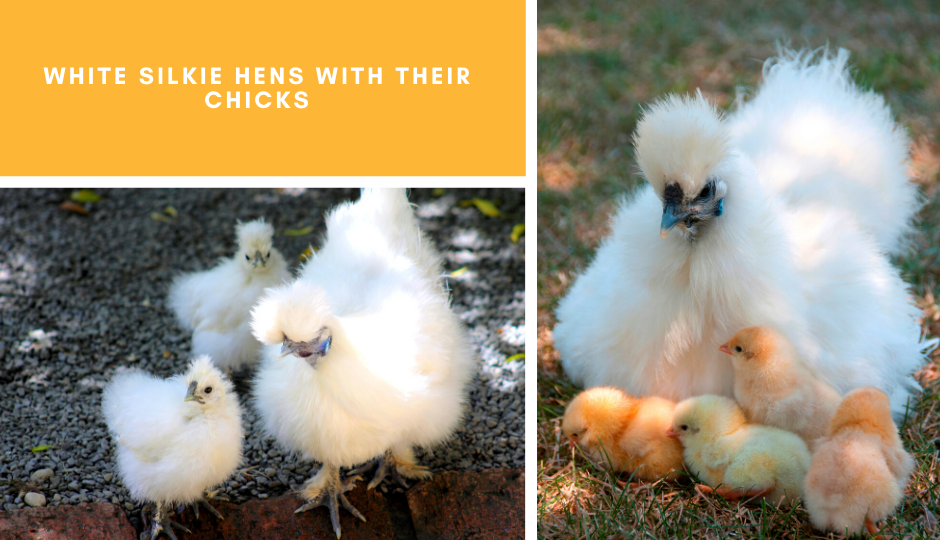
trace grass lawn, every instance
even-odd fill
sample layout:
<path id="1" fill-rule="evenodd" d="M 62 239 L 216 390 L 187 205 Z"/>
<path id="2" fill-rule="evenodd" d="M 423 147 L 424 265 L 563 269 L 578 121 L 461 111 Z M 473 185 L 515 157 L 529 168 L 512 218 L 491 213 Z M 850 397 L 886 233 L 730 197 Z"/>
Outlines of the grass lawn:
<path id="1" fill-rule="evenodd" d="M 690 92 L 698 88 L 719 106 L 730 109 L 739 88 L 754 88 L 760 80 L 762 62 L 780 42 L 795 47 L 848 47 L 857 82 L 884 94 L 900 122 L 908 128 L 912 142 L 911 171 L 925 198 L 912 253 L 895 260 L 923 312 L 923 327 L 929 336 L 940 336 L 940 194 L 937 190 L 940 152 L 940 4 L 925 2 L 771 2 L 706 0 L 686 3 L 670 1 L 567 0 L 538 2 L 538 489 L 539 536 L 546 538 L 839 538 L 814 531 L 802 507 L 742 506 L 698 493 L 692 485 L 638 484 L 595 467 L 563 445 L 559 418 L 570 399 L 579 391 L 561 372 L 552 343 L 553 310 L 574 279 L 589 263 L 600 240 L 608 233 L 607 222 L 618 198 L 640 185 L 630 141 L 642 105 L 668 92 Z M 940 504 L 940 353 L 934 353 L 933 361 L 918 375 L 925 388 L 923 399 L 901 427 L 905 444 L 919 464 L 898 514 L 888 520 L 882 531 L 889 538 L 939 538 Z"/>

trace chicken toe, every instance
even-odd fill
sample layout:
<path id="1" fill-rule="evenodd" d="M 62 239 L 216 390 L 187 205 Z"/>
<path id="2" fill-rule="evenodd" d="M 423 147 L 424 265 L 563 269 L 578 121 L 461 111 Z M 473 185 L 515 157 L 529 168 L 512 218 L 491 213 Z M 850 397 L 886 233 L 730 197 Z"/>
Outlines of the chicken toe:
<path id="1" fill-rule="evenodd" d="M 339 516 L 339 508 L 337 504 L 362 521 L 367 521 L 365 517 L 349 502 L 344 493 L 353 489 L 356 481 L 362 478 L 358 476 L 349 476 L 342 480 L 340 478 L 339 469 L 325 464 L 316 475 L 305 483 L 304 488 L 298 492 L 306 502 L 294 512 L 298 513 L 322 506 L 326 506 L 329 510 L 330 518 L 338 540 L 341 536 L 341 530 Z"/>
<path id="2" fill-rule="evenodd" d="M 377 464 L 376 473 L 366 488 L 373 489 L 379 485 L 388 476 L 393 480 L 405 488 L 409 487 L 405 479 L 428 479 L 433 475 L 426 467 L 418 465 L 411 449 L 406 448 L 402 450 L 388 450 L 381 456 L 351 471 L 350 474 L 363 474 Z"/>
<path id="3" fill-rule="evenodd" d="M 157 504 L 155 512 L 153 516 L 153 524 L 150 531 L 150 536 L 151 540 L 156 540 L 161 533 L 165 534 L 172 540 L 179 540 L 173 530 L 174 528 L 190 535 L 191 531 L 182 525 L 169 519 L 166 515 L 166 510 L 162 504 Z"/>

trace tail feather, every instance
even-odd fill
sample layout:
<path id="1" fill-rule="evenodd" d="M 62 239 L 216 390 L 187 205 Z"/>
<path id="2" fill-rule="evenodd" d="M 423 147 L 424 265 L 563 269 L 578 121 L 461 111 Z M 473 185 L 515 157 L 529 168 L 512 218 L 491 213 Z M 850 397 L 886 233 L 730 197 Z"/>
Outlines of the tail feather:
<path id="1" fill-rule="evenodd" d="M 796 51 L 781 49 L 776 58 L 768 59 L 763 68 L 764 81 L 753 98 L 745 102 L 731 117 L 732 131 L 737 147 L 754 161 L 761 173 L 762 182 L 794 206 L 816 202 L 845 207 L 854 215 L 860 226 L 874 236 L 885 253 L 899 253 L 906 245 L 905 240 L 919 205 L 916 186 L 908 180 L 907 163 L 910 144 L 905 131 L 894 120 L 890 109 L 881 95 L 860 89 L 853 81 L 848 69 L 849 51 L 840 48 L 834 55 L 827 49 L 816 51 Z"/>

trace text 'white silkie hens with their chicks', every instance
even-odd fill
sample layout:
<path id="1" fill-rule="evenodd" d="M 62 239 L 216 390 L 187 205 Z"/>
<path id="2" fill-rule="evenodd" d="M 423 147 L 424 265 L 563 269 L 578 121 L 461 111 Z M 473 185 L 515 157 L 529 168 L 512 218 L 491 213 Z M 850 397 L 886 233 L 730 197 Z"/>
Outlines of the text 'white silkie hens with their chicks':
<path id="1" fill-rule="evenodd" d="M 369 488 L 376 486 L 387 473 L 412 478 L 425 478 L 431 474 L 415 462 L 413 446 L 431 447 L 449 438 L 462 419 L 467 385 L 476 362 L 462 325 L 452 310 L 442 279 L 442 262 L 431 241 L 422 234 L 403 189 L 366 189 L 357 202 L 339 205 L 328 214 L 326 240 L 321 250 L 304 265 L 294 283 L 269 290 L 252 311 L 252 327 L 257 338 L 267 345 L 254 382 L 253 396 L 264 427 L 282 446 L 323 464 L 317 474 L 306 483 L 300 494 L 307 502 L 297 512 L 327 505 L 337 538 L 341 533 L 338 504 L 360 519 L 366 520 L 344 496 L 358 477 L 340 479 L 340 469 L 379 459 L 379 468 Z"/>
<path id="2" fill-rule="evenodd" d="M 174 528 L 187 532 L 185 528 L 169 519 L 165 512 L 177 504 L 201 504 L 221 520 L 221 515 L 204 500 L 204 492 L 228 478 L 241 461 L 243 437 L 240 405 L 232 384 L 212 363 L 208 356 L 200 356 L 192 361 L 187 372 L 164 380 L 140 371 L 130 371 L 119 374 L 104 388 L 102 409 L 107 425 L 114 438 L 119 476 L 134 499 L 156 503 L 150 538 L 156 538 L 162 531 L 175 540 Z"/>
<path id="3" fill-rule="evenodd" d="M 193 330 L 192 351 L 194 355 L 208 354 L 217 367 L 230 372 L 255 362 L 262 346 L 250 332 L 250 310 L 265 289 L 288 281 L 291 277 L 285 259 L 272 245 L 274 229 L 262 219 L 236 225 L 238 252 L 231 258 L 223 258 L 218 265 L 209 270 L 180 276 L 174 282 L 169 293 L 169 303 L 184 328 Z"/>
<path id="4" fill-rule="evenodd" d="M 764 81 L 754 96 L 726 118 L 702 96 L 664 98 L 647 109 L 635 133 L 636 156 L 647 184 L 619 208 L 610 235 L 600 247 L 593 262 L 559 304 L 554 339 L 567 375 L 584 386 L 614 385 L 638 396 L 655 395 L 675 400 L 703 394 L 734 395 L 733 365 L 718 347 L 741 328 L 759 325 L 775 327 L 790 341 L 809 369 L 842 394 L 864 385 L 880 388 L 890 396 L 894 416 L 902 417 L 912 391 L 920 388 L 910 375 L 925 361 L 917 308 L 911 303 L 907 286 L 885 254 L 899 251 L 917 205 L 915 188 L 906 175 L 907 138 L 881 97 L 856 87 L 847 71 L 848 52 L 841 50 L 835 55 L 785 52 L 765 64 Z"/>

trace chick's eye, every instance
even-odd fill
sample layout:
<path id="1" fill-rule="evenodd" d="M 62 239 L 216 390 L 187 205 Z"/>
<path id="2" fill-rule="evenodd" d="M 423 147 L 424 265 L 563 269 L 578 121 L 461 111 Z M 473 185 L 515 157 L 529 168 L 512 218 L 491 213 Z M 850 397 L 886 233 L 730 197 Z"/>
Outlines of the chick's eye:
<path id="1" fill-rule="evenodd" d="M 269 258 L 270 256 L 270 252 L 268 252 L 265 256 L 265 258 Z"/>
<path id="2" fill-rule="evenodd" d="M 246 260 L 250 261 L 250 258 L 248 254 L 246 254 L 245 257 Z"/>
<path id="3" fill-rule="evenodd" d="M 744 350 L 739 346 L 735 346 L 734 350 L 738 353 L 740 353 Z"/>
<path id="4" fill-rule="evenodd" d="M 207 388 L 203 391 L 207 394 L 210 394 L 212 391 L 213 390 L 212 387 L 205 387 Z"/>
<path id="5" fill-rule="evenodd" d="M 687 431 L 688 427 L 687 425 L 681 425 L 680 428 L 683 431 Z"/>

